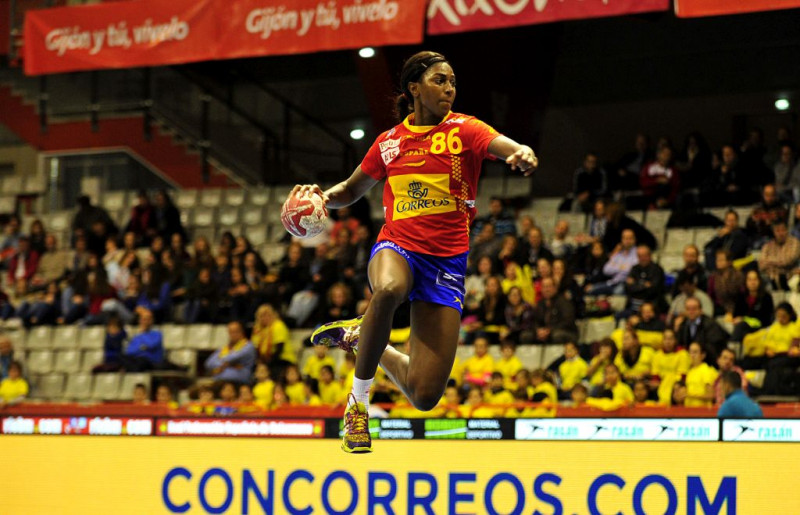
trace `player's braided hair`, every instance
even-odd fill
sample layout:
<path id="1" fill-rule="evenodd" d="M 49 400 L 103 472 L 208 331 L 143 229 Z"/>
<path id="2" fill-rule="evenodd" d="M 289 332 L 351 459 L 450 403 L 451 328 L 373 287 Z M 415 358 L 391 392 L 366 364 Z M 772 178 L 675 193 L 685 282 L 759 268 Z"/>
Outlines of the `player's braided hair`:
<path id="1" fill-rule="evenodd" d="M 400 121 L 404 119 L 413 111 L 413 97 L 408 87 L 409 82 L 417 82 L 429 67 L 441 62 L 448 62 L 446 58 L 440 53 L 429 51 L 422 51 L 412 56 L 406 60 L 401 71 L 400 82 L 400 93 L 395 100 L 395 112 Z"/>

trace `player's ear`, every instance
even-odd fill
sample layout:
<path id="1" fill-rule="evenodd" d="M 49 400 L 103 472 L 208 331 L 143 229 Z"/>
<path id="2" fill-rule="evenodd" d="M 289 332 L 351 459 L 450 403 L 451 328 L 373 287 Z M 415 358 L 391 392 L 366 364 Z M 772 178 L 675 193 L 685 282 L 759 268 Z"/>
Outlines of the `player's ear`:
<path id="1" fill-rule="evenodd" d="M 408 85 L 409 92 L 411 93 L 413 97 L 417 97 L 419 93 L 419 87 L 420 87 L 418 82 L 409 82 Z"/>

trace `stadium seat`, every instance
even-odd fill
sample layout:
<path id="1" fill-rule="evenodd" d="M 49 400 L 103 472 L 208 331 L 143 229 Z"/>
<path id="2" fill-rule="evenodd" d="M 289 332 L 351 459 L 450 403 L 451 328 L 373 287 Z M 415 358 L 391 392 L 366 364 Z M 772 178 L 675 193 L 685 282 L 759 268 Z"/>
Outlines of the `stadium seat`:
<path id="1" fill-rule="evenodd" d="M 652 210 L 646 212 L 644 223 L 645 227 L 652 231 L 655 230 L 661 230 L 665 229 L 672 214 L 670 210 Z"/>
<path id="2" fill-rule="evenodd" d="M 239 208 L 235 206 L 224 206 L 219 208 L 217 219 L 218 224 L 226 227 L 230 227 L 239 224 Z"/>
<path id="3" fill-rule="evenodd" d="M 722 221 L 724 221 L 724 218 L 728 210 L 728 208 L 711 208 L 707 210 L 709 214 L 710 214 L 718 218 Z"/>
<path id="4" fill-rule="evenodd" d="M 584 232 L 586 227 L 587 219 L 586 215 L 579 213 L 559 213 L 557 216 L 557 221 L 566 220 L 569 224 L 571 234 L 578 234 Z"/>
<path id="5" fill-rule="evenodd" d="M 186 347 L 193 349 L 212 349 L 212 334 L 213 326 L 210 324 L 195 324 L 188 326 L 188 329 L 186 339 Z"/>
<path id="6" fill-rule="evenodd" d="M 627 296 L 623 295 L 612 295 L 608 297 L 608 301 L 611 307 L 612 311 L 617 312 L 624 310 L 627 304 L 627 300 L 628 300 Z"/>
<path id="7" fill-rule="evenodd" d="M 194 209 L 193 214 L 192 225 L 195 227 L 213 227 L 216 222 L 216 210 L 212 207 L 204 206 L 206 207 L 198 207 Z"/>
<path id="8" fill-rule="evenodd" d="M 81 362 L 81 371 L 86 372 L 91 372 L 94 367 L 103 363 L 104 359 L 104 350 L 85 350 L 83 354 Z"/>
<path id="9" fill-rule="evenodd" d="M 84 350 L 93 349 L 102 349 L 104 345 L 105 335 L 105 327 L 99 326 L 93 326 L 81 328 L 80 332 L 79 347 Z"/>
<path id="10" fill-rule="evenodd" d="M 164 348 L 168 350 L 183 349 L 186 345 L 186 329 L 184 325 L 165 324 L 160 327 L 163 336 Z"/>
<path id="11" fill-rule="evenodd" d="M 489 355 L 495 360 L 499 360 L 502 356 L 500 346 L 501 345 L 490 345 L 488 351 Z"/>
<path id="12" fill-rule="evenodd" d="M 196 351 L 189 349 L 181 349 L 179 350 L 172 350 L 168 352 L 168 360 L 177 365 L 189 367 L 188 373 L 192 375 L 196 374 L 197 362 L 197 355 Z"/>
<path id="13" fill-rule="evenodd" d="M 147 389 L 149 395 L 151 392 L 151 375 L 144 373 L 127 373 L 122 376 L 121 384 L 116 398 L 119 400 L 131 400 L 133 397 L 133 391 L 136 384 L 144 384 Z"/>
<path id="14" fill-rule="evenodd" d="M 179 208 L 184 209 L 195 207 L 197 204 L 198 191 L 193 189 L 188 189 L 186 190 L 181 190 L 177 191 L 173 198 L 174 202 Z"/>
<path id="15" fill-rule="evenodd" d="M 279 212 L 281 207 L 287 198 L 294 186 L 292 185 L 280 185 L 282 186 L 277 186 L 272 189 L 271 204 L 273 206 L 277 206 Z"/>
<path id="16" fill-rule="evenodd" d="M 33 381 L 31 396 L 36 398 L 52 400 L 60 399 L 64 396 L 65 390 L 64 392 L 65 376 L 62 374 L 46 374 L 48 375 L 37 376 Z"/>
<path id="17" fill-rule="evenodd" d="M 471 345 L 458 345 L 456 352 L 456 356 L 462 363 L 474 355 L 474 347 Z"/>
<path id="18" fill-rule="evenodd" d="M 643 224 L 644 219 L 646 214 L 642 211 L 638 210 L 633 210 L 635 211 L 629 211 L 625 213 L 626 215 L 638 223 Z"/>
<path id="19" fill-rule="evenodd" d="M 63 350 L 56 353 L 55 364 L 54 368 L 55 372 L 72 373 L 78 373 L 81 369 L 81 353 L 77 350 Z"/>
<path id="20" fill-rule="evenodd" d="M 217 207 L 222 205 L 222 201 L 223 191 L 220 189 L 211 189 L 209 188 L 200 190 L 200 194 L 199 205 L 206 207 Z"/>
<path id="21" fill-rule="evenodd" d="M 684 264 L 682 256 L 672 255 L 666 255 L 659 258 L 659 264 L 664 270 L 667 273 L 675 272 L 683 268 Z"/>
<path id="22" fill-rule="evenodd" d="M 46 227 L 48 231 L 53 231 L 57 232 L 66 231 L 70 229 L 73 214 L 69 211 L 61 211 L 50 214 Z"/>
<path id="23" fill-rule="evenodd" d="M 251 206 L 258 206 L 262 207 L 267 205 L 271 200 L 271 190 L 268 188 L 258 188 L 249 190 L 247 194 L 247 203 Z"/>
<path id="24" fill-rule="evenodd" d="M 0 198 L 0 213 L 8 214 L 16 212 L 16 196 L 10 195 L 2 195 Z M 27 225 L 25 228 L 27 229 Z"/>
<path id="25" fill-rule="evenodd" d="M 194 206 L 182 208 L 180 212 L 180 216 L 181 224 L 187 228 L 192 226 L 192 210 Z"/>
<path id="26" fill-rule="evenodd" d="M 23 192 L 27 194 L 36 194 L 45 192 L 47 189 L 47 178 L 42 175 L 31 175 L 25 177 L 24 180 Z"/>
<path id="27" fill-rule="evenodd" d="M 529 177 L 510 175 L 506 177 L 505 186 L 505 196 L 510 197 L 529 196 L 531 189 L 531 178 Z M 560 199 L 538 199 L 539 203 L 543 200 L 549 201 L 551 206 L 555 203 L 553 207 L 553 211 L 557 210 L 562 200 Z M 534 203 L 537 202 L 535 199 Z"/>
<path id="28" fill-rule="evenodd" d="M 48 349 L 52 348 L 52 328 L 48 326 L 38 326 L 29 330 L 27 334 L 26 347 L 29 349 Z"/>
<path id="29" fill-rule="evenodd" d="M 211 345 L 211 349 L 216 350 L 221 348 L 225 346 L 229 341 L 229 335 L 227 325 L 220 324 L 215 326 L 212 332 Z"/>
<path id="30" fill-rule="evenodd" d="M 486 198 L 497 197 L 504 197 L 504 177 L 485 177 L 480 180 L 478 187 L 478 191 L 481 196 Z"/>
<path id="31" fill-rule="evenodd" d="M 92 389 L 91 398 L 97 400 L 114 400 L 118 398 L 120 390 L 121 374 L 113 373 L 96 374 L 95 376 L 94 385 Z"/>
<path id="32" fill-rule="evenodd" d="M 241 216 L 241 222 L 244 224 L 250 226 L 261 225 L 265 222 L 265 217 L 264 213 L 265 209 L 263 206 L 246 206 L 242 207 Z"/>
<path id="33" fill-rule="evenodd" d="M 64 392 L 64 398 L 77 401 L 89 399 L 91 397 L 93 388 L 93 376 L 90 374 L 72 374 L 67 377 L 66 386 Z"/>
<path id="34" fill-rule="evenodd" d="M 273 224 L 281 224 L 280 217 L 282 204 L 273 204 L 265 208 L 265 218 L 268 223 Z"/>
<path id="35" fill-rule="evenodd" d="M 15 195 L 22 191 L 23 187 L 23 176 L 12 175 L 2 178 L 2 186 L 0 189 L 4 194 L 11 194 Z"/>
<path id="36" fill-rule="evenodd" d="M 532 344 L 523 344 L 516 347 L 516 354 L 525 369 L 531 370 L 540 367 L 542 362 L 543 346 Z"/>
<path id="37" fill-rule="evenodd" d="M 245 201 L 245 190 L 240 188 L 236 188 L 234 189 L 230 189 L 224 190 L 224 205 L 236 207 L 242 206 Z"/>
<path id="38" fill-rule="evenodd" d="M 696 230 L 695 235 L 695 243 L 698 247 L 702 255 L 704 246 L 717 236 L 718 230 L 711 228 L 702 228 Z"/>
<path id="39" fill-rule="evenodd" d="M 79 327 L 76 325 L 66 325 L 54 328 L 52 338 L 53 348 L 58 349 L 75 349 L 78 347 L 79 337 Z"/>
<path id="40" fill-rule="evenodd" d="M 3 334 L 8 337 L 11 341 L 15 350 L 19 351 L 27 348 L 27 330 L 21 327 L 17 329 L 7 329 L 3 331 Z"/>
<path id="41" fill-rule="evenodd" d="M 34 374 L 47 374 L 53 371 L 53 364 L 54 358 L 53 351 L 47 350 L 36 350 L 29 353 L 26 361 L 27 371 Z"/>
<path id="42" fill-rule="evenodd" d="M 244 235 L 254 247 L 257 247 L 268 242 L 268 228 L 263 224 L 251 225 L 245 226 L 244 231 Z"/>
<path id="43" fill-rule="evenodd" d="M 102 203 L 102 207 L 108 211 L 120 211 L 127 210 L 128 205 L 127 202 L 127 191 L 108 191 L 103 194 L 101 202 Z"/>
<path id="44" fill-rule="evenodd" d="M 542 360 L 541 365 L 542 368 L 547 368 L 552 362 L 564 355 L 564 344 L 548 344 L 543 346 Z"/>
<path id="45" fill-rule="evenodd" d="M 692 229 L 669 229 L 667 233 L 665 245 L 663 249 L 663 254 L 668 255 L 682 255 L 683 250 L 687 245 L 695 243 L 695 231 Z"/>
<path id="46" fill-rule="evenodd" d="M 585 338 L 585 343 L 591 343 L 607 337 L 612 333 L 615 327 L 615 322 L 613 316 L 607 316 L 609 317 L 588 320 Z"/>

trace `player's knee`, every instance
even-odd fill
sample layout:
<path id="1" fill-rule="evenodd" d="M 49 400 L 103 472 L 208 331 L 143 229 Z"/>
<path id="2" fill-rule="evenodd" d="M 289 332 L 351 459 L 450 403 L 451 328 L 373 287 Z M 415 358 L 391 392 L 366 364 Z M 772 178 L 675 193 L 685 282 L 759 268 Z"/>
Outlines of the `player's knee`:
<path id="1" fill-rule="evenodd" d="M 421 388 L 414 391 L 413 394 L 412 402 L 415 408 L 421 411 L 428 411 L 436 407 L 441 399 L 442 392 L 429 388 Z"/>
<path id="2" fill-rule="evenodd" d="M 384 284 L 376 285 L 373 292 L 371 303 L 376 303 L 377 307 L 395 308 L 401 304 L 406 298 L 406 288 L 401 284 L 394 282 Z"/>

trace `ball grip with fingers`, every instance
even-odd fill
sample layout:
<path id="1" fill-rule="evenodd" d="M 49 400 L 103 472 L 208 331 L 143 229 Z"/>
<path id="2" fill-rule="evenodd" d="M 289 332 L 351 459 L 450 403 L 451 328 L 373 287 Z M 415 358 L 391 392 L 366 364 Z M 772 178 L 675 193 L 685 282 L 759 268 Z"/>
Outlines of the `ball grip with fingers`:
<path id="1" fill-rule="evenodd" d="M 303 191 L 293 192 L 284 203 L 281 210 L 281 221 L 285 229 L 294 236 L 301 238 L 309 238 L 318 235 L 324 230 L 328 214 L 323 198 L 317 193 Z"/>

